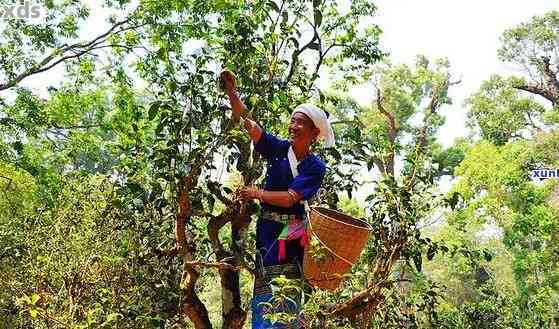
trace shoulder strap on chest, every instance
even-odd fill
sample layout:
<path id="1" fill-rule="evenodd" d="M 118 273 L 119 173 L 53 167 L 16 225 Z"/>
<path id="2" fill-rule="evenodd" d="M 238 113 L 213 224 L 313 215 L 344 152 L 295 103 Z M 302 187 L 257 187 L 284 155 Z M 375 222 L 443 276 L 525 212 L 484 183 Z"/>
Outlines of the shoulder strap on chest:
<path id="1" fill-rule="evenodd" d="M 297 160 L 294 152 L 292 148 L 292 146 L 290 146 L 287 154 L 292 174 L 294 178 L 299 175 L 298 171 L 297 166 L 299 162 Z M 308 214 L 310 210 L 307 200 L 301 200 L 301 202 L 304 206 L 305 208 L 305 212 Z"/>
<path id="2" fill-rule="evenodd" d="M 298 175 L 298 170 L 297 168 L 298 162 L 296 158 L 295 154 L 292 148 L 292 146 L 290 146 L 287 154 L 291 170 L 292 173 L 294 178 Z"/>

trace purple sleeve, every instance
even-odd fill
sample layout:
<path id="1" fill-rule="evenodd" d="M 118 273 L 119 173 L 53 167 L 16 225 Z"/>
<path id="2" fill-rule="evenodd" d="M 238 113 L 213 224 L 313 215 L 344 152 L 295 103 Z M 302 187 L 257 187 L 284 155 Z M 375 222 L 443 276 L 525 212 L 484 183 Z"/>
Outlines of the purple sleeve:
<path id="1" fill-rule="evenodd" d="M 299 168 L 299 175 L 295 177 L 291 184 L 290 183 L 289 188 L 297 192 L 302 195 L 304 200 L 308 200 L 314 196 L 318 190 L 321 185 L 326 172 L 326 168 L 323 162 L 319 160 L 317 160 L 306 166 Z"/>
<path id="2" fill-rule="evenodd" d="M 266 158 L 270 158 L 277 155 L 282 153 L 282 151 L 288 147 L 288 142 L 280 139 L 273 135 L 263 131 L 261 136 L 258 142 L 254 145 L 254 149 L 264 157 Z"/>

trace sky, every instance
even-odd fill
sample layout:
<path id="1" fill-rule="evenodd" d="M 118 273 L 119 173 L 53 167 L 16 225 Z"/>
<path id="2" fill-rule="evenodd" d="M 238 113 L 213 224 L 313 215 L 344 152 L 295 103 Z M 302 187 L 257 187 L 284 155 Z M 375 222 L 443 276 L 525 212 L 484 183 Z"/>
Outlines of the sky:
<path id="1" fill-rule="evenodd" d="M 505 30 L 528 20 L 535 15 L 542 15 L 552 10 L 559 10 L 559 2 L 555 0 L 471 0 L 467 1 L 449 0 L 377 0 L 378 14 L 374 21 L 384 31 L 380 39 L 381 47 L 390 53 L 389 57 L 392 63 L 406 63 L 413 66 L 416 55 L 421 54 L 425 55 L 430 59 L 445 57 L 450 60 L 452 72 L 462 82 L 450 90 L 449 94 L 453 99 L 453 105 L 443 107 L 441 112 L 447 119 L 439 134 L 439 141 L 446 146 L 450 146 L 457 137 L 465 136 L 469 133 L 465 126 L 466 116 L 463 101 L 476 90 L 484 80 L 494 73 L 510 75 L 515 73 L 515 67 L 500 62 L 497 57 L 497 50 L 500 46 L 499 38 Z M 361 102 L 366 103 L 370 99 L 359 97 Z M 356 94 L 364 95 L 357 90 Z"/>

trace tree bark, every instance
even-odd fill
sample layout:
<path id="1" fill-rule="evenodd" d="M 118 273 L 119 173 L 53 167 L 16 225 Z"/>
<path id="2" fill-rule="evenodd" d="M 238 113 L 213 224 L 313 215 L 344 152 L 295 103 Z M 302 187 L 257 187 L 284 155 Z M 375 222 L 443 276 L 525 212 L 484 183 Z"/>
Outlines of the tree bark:
<path id="1" fill-rule="evenodd" d="M 376 290 L 367 289 L 349 300 L 333 309 L 328 315 L 338 318 L 347 318 L 352 319 L 363 313 L 373 312 L 381 303 L 384 299 L 384 297 L 380 290 Z"/>
<path id="2" fill-rule="evenodd" d="M 387 124 L 389 145 L 390 150 L 388 155 L 385 156 L 383 160 L 383 165 L 381 169 L 385 175 L 389 175 L 394 176 L 395 145 L 398 132 L 398 128 L 394 114 L 387 111 L 384 107 L 383 101 L 384 101 L 380 88 L 377 87 L 377 97 L 376 101 L 378 110 L 385 116 Z"/>
<path id="3" fill-rule="evenodd" d="M 219 272 L 221 281 L 222 297 L 222 314 L 223 322 L 222 329 L 242 329 L 246 320 L 247 312 L 241 308 L 241 301 L 239 271 L 235 271 L 228 269 L 220 269 Z M 234 263 L 234 259 L 233 261 L 227 263 Z"/>
<path id="4" fill-rule="evenodd" d="M 181 298 L 181 312 L 187 316 L 192 322 L 195 328 L 196 329 L 210 329 L 212 328 L 206 307 L 199 298 L 195 290 L 195 284 L 199 275 L 197 271 L 192 266 L 185 264 L 184 269 L 188 276 L 186 279 L 187 280 L 186 287 L 183 291 L 183 295 Z"/>
<path id="5" fill-rule="evenodd" d="M 193 260 L 193 256 L 194 248 L 192 244 L 191 236 L 186 234 L 186 224 L 192 213 L 192 209 L 189 196 L 189 192 L 193 184 L 197 179 L 200 173 L 199 169 L 193 171 L 187 176 L 181 179 L 177 187 L 178 191 L 178 210 L 175 231 L 175 236 L 178 252 L 183 261 L 183 270 L 182 281 L 184 288 L 182 289 L 181 304 L 179 308 L 180 312 L 188 317 L 192 322 L 196 329 L 210 329 L 212 328 L 206 307 L 198 297 L 195 289 L 195 285 L 198 278 L 199 274 L 189 262 Z"/>
<path id="6" fill-rule="evenodd" d="M 254 204 L 242 205 L 236 202 L 227 202 L 225 211 L 221 214 L 211 219 L 208 225 L 208 234 L 214 251 L 219 261 L 231 265 L 232 268 L 220 267 L 219 271 L 221 288 L 222 314 L 223 323 L 222 328 L 227 329 L 242 329 L 246 320 L 247 312 L 241 308 L 242 302 L 240 288 L 239 272 L 238 270 L 243 258 L 244 248 L 244 243 L 246 236 L 246 232 L 251 219 L 250 214 L 255 211 Z M 232 247 L 230 251 L 225 249 L 219 239 L 219 230 L 228 223 L 232 224 Z"/>
<path id="7" fill-rule="evenodd" d="M 227 269 L 220 269 L 220 274 L 222 290 L 222 305 L 223 329 L 242 329 L 246 320 L 247 312 L 241 308 L 242 302 L 240 288 L 239 271 Z M 246 232 L 251 220 L 250 214 L 253 210 L 250 204 L 244 205 L 239 206 L 239 211 L 232 215 L 231 219 L 232 231 L 232 248 L 227 262 L 237 267 L 242 261 L 244 252 L 244 242 L 246 238 Z"/>
<path id="8" fill-rule="evenodd" d="M 557 104 L 558 100 L 554 95 L 547 90 L 541 87 L 542 86 L 528 85 L 520 85 L 515 87 L 517 89 L 529 92 L 530 93 L 539 95 L 550 101 L 554 107 Z"/>

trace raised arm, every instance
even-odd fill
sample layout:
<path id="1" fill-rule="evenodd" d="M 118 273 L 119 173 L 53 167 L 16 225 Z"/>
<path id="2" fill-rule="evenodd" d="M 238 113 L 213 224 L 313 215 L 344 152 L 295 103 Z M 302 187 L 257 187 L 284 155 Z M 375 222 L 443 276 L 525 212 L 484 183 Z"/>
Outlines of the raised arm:
<path id="1" fill-rule="evenodd" d="M 250 118 L 246 110 L 246 106 L 240 98 L 236 88 L 236 83 L 234 74 L 229 71 L 223 71 L 220 76 L 226 93 L 228 95 L 232 109 L 232 120 L 238 122 L 242 117 L 244 120 L 244 125 L 252 141 L 256 144 L 260 139 L 263 133 L 262 128 L 254 121 Z M 266 203 L 287 208 L 292 206 L 302 198 L 300 194 L 293 190 L 283 191 L 268 191 L 252 187 L 244 187 L 241 191 L 240 195 L 243 200 L 247 201 L 253 199 L 258 199 Z"/>
<path id="2" fill-rule="evenodd" d="M 250 117 L 247 113 L 245 104 L 240 98 L 236 88 L 236 80 L 234 75 L 232 72 L 225 70 L 220 75 L 225 91 L 229 98 L 231 104 L 232 110 L 232 120 L 237 123 L 242 117 L 244 120 L 244 126 L 248 133 L 252 141 L 256 144 L 259 140 L 262 134 L 262 128 L 254 121 Z"/>

